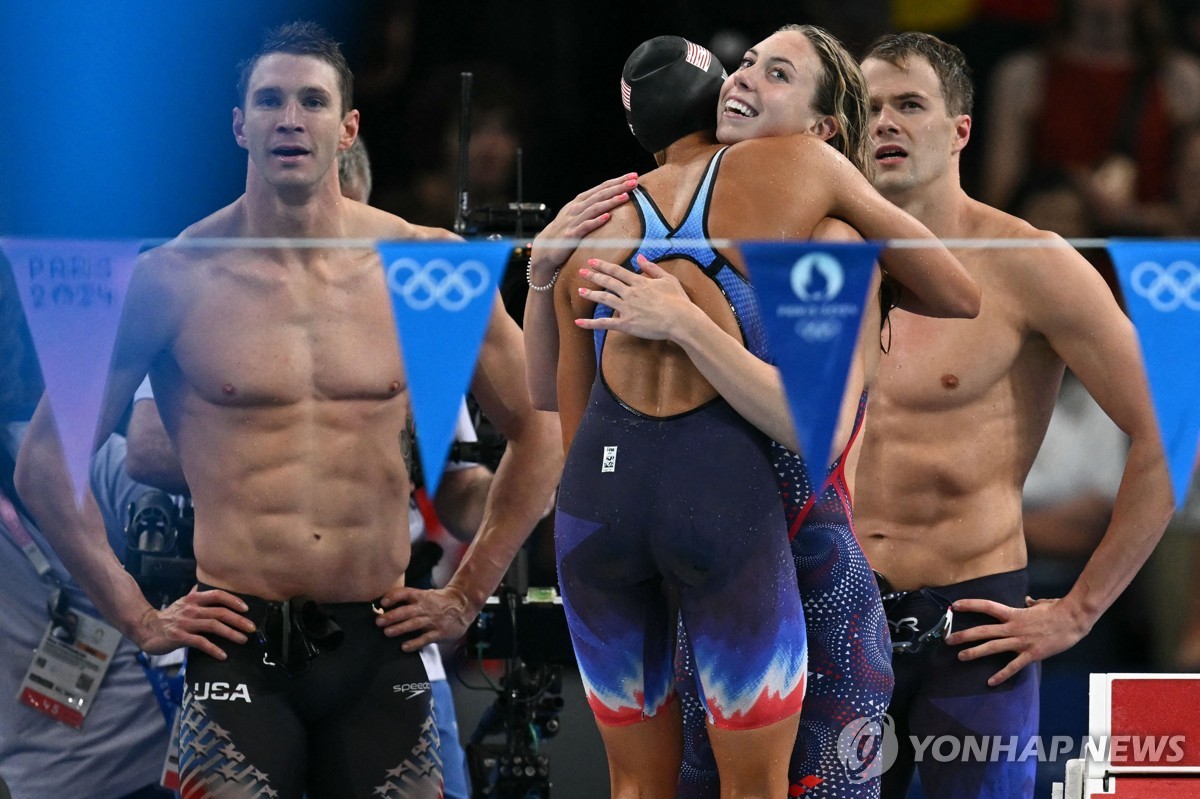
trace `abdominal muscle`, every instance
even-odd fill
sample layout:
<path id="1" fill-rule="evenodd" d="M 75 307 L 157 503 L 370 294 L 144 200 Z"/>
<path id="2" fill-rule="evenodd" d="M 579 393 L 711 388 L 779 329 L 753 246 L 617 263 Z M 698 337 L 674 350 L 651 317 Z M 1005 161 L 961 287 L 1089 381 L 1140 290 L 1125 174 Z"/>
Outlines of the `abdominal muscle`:
<path id="1" fill-rule="evenodd" d="M 385 400 L 329 400 L 309 398 L 282 406 L 229 407 L 213 405 L 195 398 L 178 422 L 176 440 L 196 508 L 195 547 L 200 582 L 275 601 L 303 595 L 321 601 L 366 601 L 401 583 L 409 556 L 407 521 L 409 481 L 398 438 L 407 408 L 407 396 L 399 395 Z"/>

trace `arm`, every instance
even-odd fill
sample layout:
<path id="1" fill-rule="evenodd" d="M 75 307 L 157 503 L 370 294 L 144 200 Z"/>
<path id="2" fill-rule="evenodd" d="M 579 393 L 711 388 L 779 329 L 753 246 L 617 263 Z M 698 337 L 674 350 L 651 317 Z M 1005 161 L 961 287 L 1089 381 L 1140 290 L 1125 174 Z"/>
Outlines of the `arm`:
<path id="1" fill-rule="evenodd" d="M 1135 576 L 1159 540 L 1173 511 L 1172 492 L 1133 327 L 1097 273 L 1073 249 L 1055 249 L 1024 257 L 1030 263 L 1012 275 L 1029 287 L 1024 292 L 1032 328 L 1043 335 L 1109 416 L 1132 440 L 1108 528 L 1069 594 L 1058 600 L 1027 601 L 1028 608 L 1016 609 L 981 600 L 961 600 L 954 608 L 991 614 L 1003 623 L 978 627 L 950 636 L 950 643 L 986 641 L 960 654 L 965 660 L 1005 651 L 1018 652 L 1016 659 L 989 680 L 991 686 L 1000 683 L 1026 665 L 1065 650 L 1081 639 Z"/>
<path id="2" fill-rule="evenodd" d="M 156 401 L 152 397 L 135 400 L 128 427 L 127 434 L 128 449 L 126 461 L 126 469 L 131 478 L 139 482 L 156 487 L 173 494 L 188 494 L 189 490 L 179 459 L 168 437 L 157 409 Z"/>
<path id="3" fill-rule="evenodd" d="M 532 286 L 546 286 L 556 280 L 559 272 L 576 247 L 570 242 L 580 239 L 603 225 L 611 217 L 610 211 L 629 199 L 628 191 L 637 185 L 637 173 L 631 173 L 612 179 L 580 194 L 570 203 L 562 208 L 555 218 L 534 240 L 529 267 L 530 290 L 527 296 L 523 323 L 529 392 L 534 408 L 545 411 L 557 411 L 556 371 L 558 360 L 558 340 L 552 290 L 533 291 Z"/>
<path id="4" fill-rule="evenodd" d="M 558 442 L 558 425 L 554 414 L 535 410 L 529 402 L 520 332 L 497 298 L 471 389 L 486 414 L 509 442 L 496 473 L 478 533 L 455 574 L 444 589 L 429 591 L 406 588 L 393 589 L 385 596 L 387 632 L 390 636 L 419 631 L 420 635 L 404 644 L 405 651 L 415 651 L 428 642 L 460 637 L 501 580 L 516 553 L 543 514 L 560 475 L 563 458 Z"/>
<path id="5" fill-rule="evenodd" d="M 220 659 L 224 653 L 198 633 L 218 634 L 241 642 L 254 626 L 230 609 L 246 610 L 241 600 L 223 591 L 194 592 L 161 612 L 148 605 L 133 577 L 126 572 L 109 544 L 96 502 L 89 490 L 82 509 L 77 507 L 47 399 L 43 396 L 22 444 L 17 463 L 16 482 L 21 498 L 73 577 L 79 582 L 103 616 L 124 635 L 147 652 L 164 653 L 185 645 L 199 648 Z M 97 441 L 104 441 L 114 428 L 152 360 L 168 343 L 174 310 L 171 293 L 162 287 L 162 269 L 144 260 L 137 268 L 127 296 L 107 391 L 98 426 Z M 131 310 L 154 306 L 160 313 L 144 315 Z"/>

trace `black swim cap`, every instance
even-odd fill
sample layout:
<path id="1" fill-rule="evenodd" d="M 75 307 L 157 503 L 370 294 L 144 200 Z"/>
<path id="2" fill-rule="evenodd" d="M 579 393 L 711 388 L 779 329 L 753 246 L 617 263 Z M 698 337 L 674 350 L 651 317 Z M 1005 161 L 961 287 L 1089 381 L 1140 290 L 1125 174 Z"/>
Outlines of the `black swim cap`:
<path id="1" fill-rule="evenodd" d="M 719 94 L 726 74 L 720 62 L 709 50 L 677 36 L 658 36 L 639 45 L 627 59 L 622 73 L 621 90 L 627 121 L 634 136 L 647 151 L 657 153 L 684 136 L 699 131 L 715 129 Z"/>

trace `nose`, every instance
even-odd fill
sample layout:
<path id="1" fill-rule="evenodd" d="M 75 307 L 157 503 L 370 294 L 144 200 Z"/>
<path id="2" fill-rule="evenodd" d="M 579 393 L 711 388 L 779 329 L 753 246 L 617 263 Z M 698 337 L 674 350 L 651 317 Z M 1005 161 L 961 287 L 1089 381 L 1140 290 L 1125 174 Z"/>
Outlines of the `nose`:
<path id="1" fill-rule="evenodd" d="M 872 129 L 875 136 L 885 133 L 895 133 L 899 131 L 898 127 L 892 118 L 891 113 L 887 107 L 883 106 L 879 111 L 875 113 L 875 118 L 873 122 Z"/>
<path id="2" fill-rule="evenodd" d="M 282 114 L 276 126 L 277 131 L 282 132 L 293 132 L 301 130 L 303 127 L 300 116 L 300 111 L 298 102 L 291 100 L 286 103 L 282 110 Z"/>
<path id="3" fill-rule="evenodd" d="M 755 79 L 753 75 L 753 67 L 749 67 L 739 69 L 732 74 L 732 78 L 736 87 L 746 90 L 752 90 L 755 83 Z"/>

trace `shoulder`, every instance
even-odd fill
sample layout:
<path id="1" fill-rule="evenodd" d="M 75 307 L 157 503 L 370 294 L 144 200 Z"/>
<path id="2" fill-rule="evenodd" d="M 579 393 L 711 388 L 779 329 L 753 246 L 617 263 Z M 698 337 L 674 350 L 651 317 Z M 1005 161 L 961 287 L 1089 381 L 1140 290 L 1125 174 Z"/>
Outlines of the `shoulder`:
<path id="1" fill-rule="evenodd" d="M 396 215 L 361 203 L 347 202 L 345 208 L 350 235 L 366 238 L 416 240 L 458 240 L 461 238 L 445 229 L 413 224 Z"/>
<path id="2" fill-rule="evenodd" d="M 802 161 L 810 159 L 827 160 L 829 154 L 840 155 L 836 150 L 814 136 L 806 134 L 793 134 L 785 136 L 775 136 L 746 140 L 729 146 L 725 155 L 725 162 L 775 164 Z"/>
<path id="3" fill-rule="evenodd" d="M 1166 59 L 1163 69 L 1163 85 L 1167 102 L 1172 115 L 1178 122 L 1185 123 L 1195 122 L 1200 116 L 1200 58 L 1186 52 L 1175 51 Z"/>
<path id="4" fill-rule="evenodd" d="M 838 180 L 858 171 L 841 153 L 813 135 L 805 134 L 795 134 L 786 136 L 768 137 L 744 141 L 730 146 L 725 154 L 720 177 L 743 181 L 759 195 L 774 193 L 787 196 L 813 192 L 817 187 L 832 188 Z M 778 176 L 778 181 L 764 178 Z M 797 191 L 804 186 L 805 192 Z"/>
<path id="5" fill-rule="evenodd" d="M 985 261 L 990 271 L 988 286 L 1003 287 L 1008 293 L 1019 298 L 1034 328 L 1041 328 L 1046 319 L 1066 320 L 1080 312 L 1088 314 L 1096 310 L 1099 303 L 1112 300 L 1111 292 L 1095 267 L 1057 233 L 1039 229 L 1019 218 L 979 203 L 986 215 L 987 225 L 977 235 L 981 238 L 1000 240 L 1013 244 L 997 246 Z"/>

